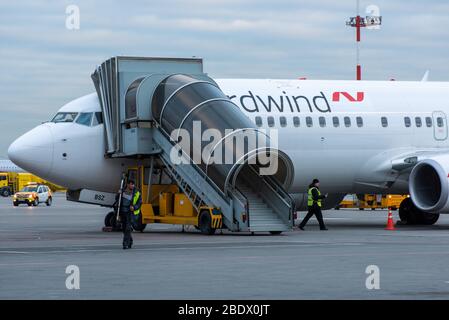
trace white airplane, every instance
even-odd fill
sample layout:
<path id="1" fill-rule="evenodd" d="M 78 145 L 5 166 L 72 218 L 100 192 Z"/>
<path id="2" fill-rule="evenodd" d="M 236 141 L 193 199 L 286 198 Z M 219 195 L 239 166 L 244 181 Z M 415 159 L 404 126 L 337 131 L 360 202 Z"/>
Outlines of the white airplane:
<path id="1" fill-rule="evenodd" d="M 301 210 L 305 208 L 304 195 L 312 178 L 320 178 L 322 191 L 330 195 L 324 205 L 324 209 L 334 208 L 346 194 L 411 194 L 411 200 L 405 200 L 400 209 L 401 219 L 410 223 L 434 224 L 441 213 L 449 213 L 449 148 L 447 114 L 449 110 L 449 83 L 435 82 L 272 80 L 228 79 L 216 81 L 220 87 L 258 127 L 279 129 L 279 149 L 287 154 L 294 164 L 294 178 L 289 193 L 295 196 L 297 208 Z M 9 158 L 19 166 L 43 178 L 73 190 L 91 190 L 111 199 L 116 191 L 123 167 L 136 164 L 138 160 L 110 159 L 104 157 L 105 141 L 100 104 L 96 92 L 67 103 L 61 108 L 52 120 L 36 127 L 13 142 L 8 151 Z"/>
<path id="2" fill-rule="evenodd" d="M 19 167 L 10 160 L 0 160 L 0 172 L 26 172 L 21 168 Z"/>

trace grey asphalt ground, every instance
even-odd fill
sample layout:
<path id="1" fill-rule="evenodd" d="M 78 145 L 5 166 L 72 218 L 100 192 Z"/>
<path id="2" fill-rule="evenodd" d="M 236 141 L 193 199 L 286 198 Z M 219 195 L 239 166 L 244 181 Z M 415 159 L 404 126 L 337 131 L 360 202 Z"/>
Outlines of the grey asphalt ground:
<path id="1" fill-rule="evenodd" d="M 436 226 L 422 227 L 399 226 L 396 231 L 384 231 L 387 213 L 383 211 L 364 211 L 353 210 L 327 211 L 325 217 L 329 231 L 321 232 L 313 219 L 304 232 L 294 231 L 277 236 L 224 233 L 205 237 L 189 227 L 184 234 L 179 226 L 152 225 L 143 233 L 134 234 L 135 249 L 124 251 L 121 247 L 121 233 L 103 233 L 101 229 L 107 209 L 88 205 L 67 202 L 62 194 L 57 194 L 53 207 L 13 207 L 9 198 L 0 198 L 0 299 L 310 299 L 449 299 L 449 216 L 442 216 Z M 80 272 L 80 290 L 68 290 L 65 286 L 67 265 L 78 265 Z M 368 276 L 365 272 L 368 265 L 377 265 L 380 270 L 380 290 L 368 290 L 364 284 Z"/>

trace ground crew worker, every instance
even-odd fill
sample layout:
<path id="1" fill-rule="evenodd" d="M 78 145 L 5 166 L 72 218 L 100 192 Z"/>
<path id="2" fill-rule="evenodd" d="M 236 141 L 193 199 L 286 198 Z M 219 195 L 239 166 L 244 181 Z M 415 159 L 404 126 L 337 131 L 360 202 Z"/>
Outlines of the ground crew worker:
<path id="1" fill-rule="evenodd" d="M 320 226 L 320 230 L 328 230 L 325 225 L 323 219 L 321 208 L 322 204 L 322 199 L 326 199 L 326 195 L 321 195 L 319 187 L 320 183 L 318 179 L 314 179 L 311 185 L 309 185 L 308 194 L 308 199 L 307 203 L 308 207 L 308 212 L 306 216 L 299 226 L 299 229 L 303 230 L 309 219 L 315 214 Z"/>
<path id="2" fill-rule="evenodd" d="M 123 235 L 123 249 L 128 249 L 132 248 L 133 243 L 132 234 L 131 236 L 133 221 L 139 218 L 140 211 L 142 200 L 140 191 L 135 188 L 135 183 L 133 180 L 129 180 L 125 190 L 119 190 L 119 193 L 116 198 L 118 199 L 120 192 L 122 195 L 121 204 L 119 210 L 120 220 L 122 225 Z"/>

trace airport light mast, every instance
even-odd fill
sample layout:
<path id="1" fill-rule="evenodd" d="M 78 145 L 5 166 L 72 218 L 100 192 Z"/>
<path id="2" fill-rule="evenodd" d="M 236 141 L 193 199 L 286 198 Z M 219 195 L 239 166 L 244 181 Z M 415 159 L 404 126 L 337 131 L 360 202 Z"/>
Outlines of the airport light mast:
<path id="1" fill-rule="evenodd" d="M 356 0 L 356 17 L 350 17 L 346 24 L 348 26 L 356 28 L 356 79 L 361 81 L 362 75 L 362 70 L 360 62 L 360 52 L 361 32 L 361 28 L 369 28 L 378 29 L 382 23 L 382 16 L 376 15 L 372 15 L 364 17 L 360 17 L 360 0 Z"/>

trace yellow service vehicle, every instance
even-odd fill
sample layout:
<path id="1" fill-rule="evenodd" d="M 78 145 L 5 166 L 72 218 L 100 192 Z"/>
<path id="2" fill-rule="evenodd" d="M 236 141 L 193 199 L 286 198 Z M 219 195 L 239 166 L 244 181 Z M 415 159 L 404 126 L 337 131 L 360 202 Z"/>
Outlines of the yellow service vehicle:
<path id="1" fill-rule="evenodd" d="M 18 173 L 14 172 L 4 172 L 0 174 L 0 195 L 6 197 L 7 197 L 21 190 L 26 186 L 31 183 L 38 183 L 47 185 L 53 191 L 61 191 L 65 189 L 60 186 L 50 183 L 42 179 L 37 176 L 30 173 L 22 172 Z"/>
<path id="2" fill-rule="evenodd" d="M 193 206 L 188 196 L 181 192 L 179 188 L 176 184 L 172 184 L 171 180 L 164 172 L 162 168 L 154 168 L 150 179 L 150 168 L 141 166 L 129 168 L 127 175 L 128 179 L 135 181 L 137 187 L 142 193 L 141 221 L 138 221 L 133 228 L 138 231 L 143 231 L 148 223 L 157 223 L 183 225 L 191 225 L 195 227 L 205 234 L 213 234 L 218 229 L 222 228 L 222 216 L 219 208 L 215 208 L 204 206 L 199 206 L 198 212 Z M 106 225 L 116 226 L 115 216 L 115 212 L 110 212 L 105 219 Z"/>
<path id="3" fill-rule="evenodd" d="M 0 195 L 6 197 L 10 195 L 9 181 L 9 177 L 8 173 L 0 172 Z"/>
<path id="4" fill-rule="evenodd" d="M 393 195 L 371 194 L 366 194 L 364 195 L 347 195 L 343 200 L 336 208 L 337 210 L 341 208 L 358 208 L 359 210 L 372 209 L 370 210 L 383 209 L 387 209 L 396 210 L 399 208 L 402 201 L 411 196 L 407 195 Z"/>

